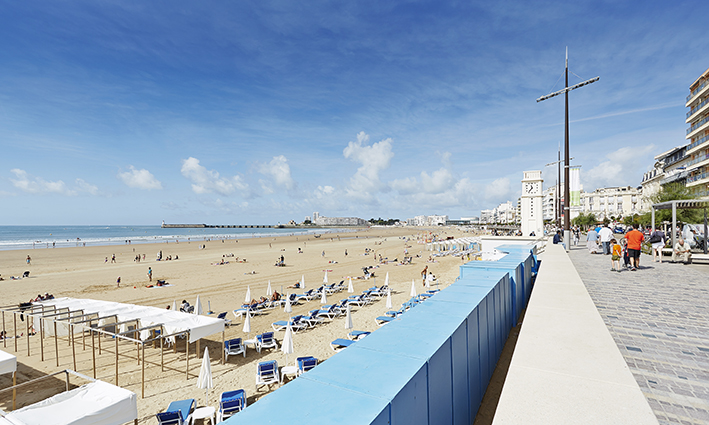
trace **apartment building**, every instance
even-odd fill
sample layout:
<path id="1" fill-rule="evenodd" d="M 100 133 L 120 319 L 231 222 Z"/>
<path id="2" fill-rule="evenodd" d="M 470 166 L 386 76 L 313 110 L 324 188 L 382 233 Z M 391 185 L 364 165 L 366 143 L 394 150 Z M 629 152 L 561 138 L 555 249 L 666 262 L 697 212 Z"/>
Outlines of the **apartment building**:
<path id="1" fill-rule="evenodd" d="M 686 169 L 687 175 L 685 185 L 694 196 L 709 196 L 709 68 L 701 76 L 690 85 L 690 93 L 686 99 L 686 106 L 689 110 L 686 115 L 686 122 L 689 126 L 686 132 L 686 138 L 689 143 L 686 149 L 687 162 Z"/>

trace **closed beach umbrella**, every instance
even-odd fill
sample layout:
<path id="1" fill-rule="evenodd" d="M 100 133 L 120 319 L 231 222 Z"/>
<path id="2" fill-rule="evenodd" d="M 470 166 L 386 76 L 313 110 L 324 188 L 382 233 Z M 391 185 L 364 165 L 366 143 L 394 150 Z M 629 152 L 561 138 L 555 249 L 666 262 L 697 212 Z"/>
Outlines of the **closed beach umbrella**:
<path id="1" fill-rule="evenodd" d="M 287 295 L 286 298 L 286 302 L 284 310 L 284 312 L 289 313 L 293 312 L 292 311 L 292 309 L 289 295 Z"/>
<path id="2" fill-rule="evenodd" d="M 328 272 L 329 271 L 325 270 L 325 274 L 323 279 L 323 283 L 327 284 L 328 282 Z"/>
<path id="3" fill-rule="evenodd" d="M 387 272 L 385 277 L 385 281 L 384 286 L 388 287 L 389 283 L 389 272 Z"/>
<path id="4" fill-rule="evenodd" d="M 288 354 L 292 354 L 294 351 L 293 339 L 290 321 L 289 321 L 287 326 L 285 335 L 283 340 L 281 350 L 286 356 L 286 366 L 288 363 Z"/>
<path id="5" fill-rule="evenodd" d="M 200 296 L 198 295 L 196 300 L 194 314 L 200 315 L 203 313 L 202 304 L 201 306 Z"/>
<path id="6" fill-rule="evenodd" d="M 246 303 L 248 303 L 250 302 L 252 298 L 251 297 L 250 286 L 247 286 L 247 290 L 245 300 Z"/>
<path id="7" fill-rule="evenodd" d="M 348 304 L 347 308 L 345 324 L 345 329 L 352 329 L 353 327 L 353 323 L 351 314 L 350 305 Z"/>
<path id="8" fill-rule="evenodd" d="M 322 288 L 321 298 L 320 302 L 321 304 L 325 304 L 327 303 L 327 299 L 326 292 L 325 288 Z"/>
<path id="9" fill-rule="evenodd" d="M 271 296 L 273 293 L 273 291 L 271 286 L 271 282 L 269 279 L 268 284 L 268 285 L 266 293 L 267 296 Z"/>
<path id="10" fill-rule="evenodd" d="M 301 289 L 305 289 L 305 281 L 304 276 L 303 274 L 301 278 L 300 287 Z"/>
<path id="11" fill-rule="evenodd" d="M 350 276 L 349 280 L 348 289 L 348 293 L 354 293 L 353 282 L 352 284 L 352 279 Z"/>
<path id="12" fill-rule="evenodd" d="M 205 350 L 202 363 L 199 374 L 197 383 L 197 387 L 201 389 L 205 389 L 205 394 L 206 400 L 205 405 L 209 405 L 208 390 L 213 387 L 212 374 L 211 370 L 211 366 L 208 348 L 205 346 Z"/>
<path id="13" fill-rule="evenodd" d="M 243 327 L 243 332 L 249 334 L 250 332 L 250 315 L 248 311 L 245 314 L 245 319 Z"/>
<path id="14" fill-rule="evenodd" d="M 391 293 L 391 289 L 388 289 L 387 292 L 386 307 L 387 309 L 391 309 L 392 308 Z"/>
<path id="15" fill-rule="evenodd" d="M 177 311 L 177 309 L 176 300 L 173 300 L 172 309 L 172 311 Z"/>
<path id="16" fill-rule="evenodd" d="M 412 298 L 417 296 L 416 288 L 415 287 L 415 283 L 413 279 L 412 280 L 412 284 L 411 288 L 410 295 Z"/>

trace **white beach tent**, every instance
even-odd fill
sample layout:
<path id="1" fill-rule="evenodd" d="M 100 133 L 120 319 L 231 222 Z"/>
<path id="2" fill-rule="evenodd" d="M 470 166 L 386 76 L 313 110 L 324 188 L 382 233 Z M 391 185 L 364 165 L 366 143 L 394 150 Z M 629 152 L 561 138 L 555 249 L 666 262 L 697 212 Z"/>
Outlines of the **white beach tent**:
<path id="1" fill-rule="evenodd" d="M 138 418 L 136 394 L 128 390 L 100 381 L 95 381 L 72 390 L 61 393 L 39 402 L 8 413 L 0 413 L 0 425 L 120 425 L 134 421 Z"/>
<path id="2" fill-rule="evenodd" d="M 16 372 L 17 364 L 16 356 L 13 355 L 0 350 L 0 374 L 12 373 Z"/>

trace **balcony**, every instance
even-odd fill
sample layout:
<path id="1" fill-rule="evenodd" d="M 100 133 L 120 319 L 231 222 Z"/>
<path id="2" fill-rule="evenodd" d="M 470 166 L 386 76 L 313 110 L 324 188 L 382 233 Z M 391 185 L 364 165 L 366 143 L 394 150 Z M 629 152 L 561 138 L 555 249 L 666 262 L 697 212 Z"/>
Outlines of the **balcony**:
<path id="1" fill-rule="evenodd" d="M 709 98 L 707 98 L 690 110 L 686 115 L 686 123 L 690 123 L 695 117 L 696 119 L 695 115 L 702 112 L 706 112 L 707 108 L 703 108 L 708 105 L 709 105 Z"/>
<path id="2" fill-rule="evenodd" d="M 693 160 L 686 164 L 686 169 L 688 170 L 694 165 L 709 160 L 709 153 L 706 154 L 702 155 L 701 155 Z M 698 166 L 701 166 L 706 164 L 702 164 Z"/>
<path id="3" fill-rule="evenodd" d="M 709 123 L 709 116 L 707 116 L 693 125 L 687 130 L 687 134 L 686 138 L 690 138 L 697 133 L 705 128 L 707 123 Z"/>
<path id="4" fill-rule="evenodd" d="M 709 79 L 707 79 L 701 84 L 693 91 L 687 96 L 686 101 L 686 106 L 688 107 L 693 99 L 707 88 L 709 87 Z"/>
<path id="5" fill-rule="evenodd" d="M 689 187 L 699 185 L 705 183 L 709 183 L 709 172 L 705 172 L 700 174 L 688 177 L 686 181 L 686 186 Z"/>
<path id="6" fill-rule="evenodd" d="M 692 143 L 687 147 L 686 152 L 688 154 L 690 154 L 695 151 L 694 149 L 698 147 L 708 141 L 709 141 L 709 135 L 708 135 L 699 139 Z"/>

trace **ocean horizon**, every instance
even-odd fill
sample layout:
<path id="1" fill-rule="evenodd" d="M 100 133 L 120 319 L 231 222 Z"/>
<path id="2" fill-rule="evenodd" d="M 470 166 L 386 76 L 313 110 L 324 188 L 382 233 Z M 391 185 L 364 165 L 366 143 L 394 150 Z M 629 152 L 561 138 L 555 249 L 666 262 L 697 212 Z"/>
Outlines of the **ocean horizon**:
<path id="1" fill-rule="evenodd" d="M 299 228 L 163 228 L 159 225 L 146 226 L 142 225 L 28 225 L 2 225 L 0 229 L 0 250 L 41 249 L 66 247 L 111 245 L 157 243 L 179 241 L 200 241 L 226 239 L 238 239 L 301 234 L 312 234 L 329 233 L 335 231 L 340 232 L 344 229 Z"/>

